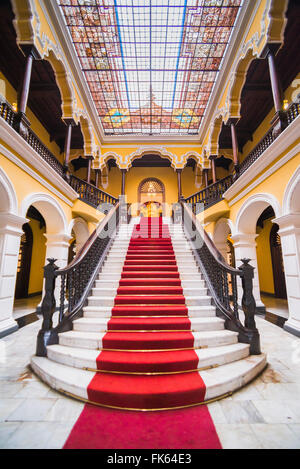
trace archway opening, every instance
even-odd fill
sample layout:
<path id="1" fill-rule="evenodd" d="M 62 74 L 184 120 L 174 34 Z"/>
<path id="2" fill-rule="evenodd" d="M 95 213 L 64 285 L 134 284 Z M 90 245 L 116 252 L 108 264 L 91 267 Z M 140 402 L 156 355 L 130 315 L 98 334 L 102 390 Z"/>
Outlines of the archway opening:
<path id="1" fill-rule="evenodd" d="M 266 318 L 271 320 L 279 324 L 278 317 L 287 319 L 288 315 L 288 308 L 285 275 L 282 252 L 280 235 L 278 234 L 279 226 L 273 223 L 275 216 L 273 208 L 269 205 L 261 214 L 257 221 L 256 227 L 257 261 L 261 298 L 266 307 Z"/>
<path id="2" fill-rule="evenodd" d="M 164 215 L 163 210 L 165 202 L 165 188 L 163 183 L 159 179 L 155 178 L 147 178 L 142 181 L 139 186 L 138 191 L 138 201 L 140 209 L 140 215 L 143 216 L 155 217 Z"/>
<path id="3" fill-rule="evenodd" d="M 40 212 L 32 205 L 27 209 L 26 217 L 29 221 L 22 226 L 23 233 L 20 244 L 17 268 L 14 308 L 13 315 L 16 320 L 21 323 L 24 318 L 28 316 L 27 321 L 36 310 L 37 306 L 41 301 L 43 285 L 43 268 L 45 264 L 46 246 L 46 239 L 44 235 L 46 232 L 46 223 L 44 218 Z M 37 319 L 37 317 L 32 317 L 32 319 Z"/>

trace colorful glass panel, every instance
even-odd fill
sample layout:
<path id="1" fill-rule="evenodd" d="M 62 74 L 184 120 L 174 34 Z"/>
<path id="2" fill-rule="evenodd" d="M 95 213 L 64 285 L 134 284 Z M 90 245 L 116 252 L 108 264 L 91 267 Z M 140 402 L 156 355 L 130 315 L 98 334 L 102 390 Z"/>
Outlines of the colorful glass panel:
<path id="1" fill-rule="evenodd" d="M 188 135 L 197 134 L 222 63 L 223 58 L 243 0 L 57 0 L 74 45 L 80 65 L 84 74 L 106 135 L 121 135 L 132 134 L 153 135 L 157 134 Z"/>

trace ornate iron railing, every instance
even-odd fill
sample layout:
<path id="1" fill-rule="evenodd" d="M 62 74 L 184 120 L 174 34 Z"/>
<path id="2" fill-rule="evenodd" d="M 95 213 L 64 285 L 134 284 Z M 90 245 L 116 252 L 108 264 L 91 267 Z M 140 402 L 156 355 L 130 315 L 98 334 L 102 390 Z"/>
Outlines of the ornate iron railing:
<path id="1" fill-rule="evenodd" d="M 118 199 L 107 193 L 101 190 L 95 186 L 78 178 L 74 175 L 70 175 L 69 179 L 69 183 L 72 188 L 79 194 L 79 198 L 88 204 L 96 208 L 97 208 L 102 204 L 109 204 L 114 205 L 118 203 Z"/>
<path id="2" fill-rule="evenodd" d="M 236 269 L 227 264 L 223 257 L 203 228 L 192 211 L 186 203 L 182 201 L 178 206 L 179 212 L 179 218 L 183 224 L 187 236 L 192 243 L 194 255 L 216 305 L 218 314 L 225 318 L 225 327 L 239 333 L 239 342 L 250 343 L 250 354 L 261 354 L 259 333 L 256 327 L 254 315 L 256 310 L 256 305 L 252 291 L 253 287 L 252 283 L 254 269 L 249 263 L 249 259 L 242 259 L 242 265 Z M 243 325 L 239 318 L 238 291 L 238 278 L 242 279 L 241 280 L 243 292 L 242 302 L 242 306 L 245 316 L 245 324 Z"/>
<path id="3" fill-rule="evenodd" d="M 201 204 L 203 204 L 204 208 L 208 208 L 223 199 L 223 195 L 226 191 L 231 185 L 233 181 L 233 175 L 229 175 L 224 178 L 220 180 L 215 183 L 210 185 L 198 192 L 183 200 L 187 203 L 191 204 L 193 213 L 197 214 L 201 209 Z"/>
<path id="4" fill-rule="evenodd" d="M 82 316 L 82 309 L 86 302 L 89 294 L 112 243 L 120 221 L 120 204 L 117 203 L 99 225 L 72 261 L 67 267 L 60 269 L 55 265 L 56 259 L 48 259 L 49 263 L 44 267 L 45 287 L 45 293 L 42 301 L 41 310 L 43 317 L 43 322 L 42 327 L 38 334 L 36 355 L 40 356 L 46 356 L 47 352 L 46 347 L 52 344 L 58 343 L 58 333 L 72 329 L 72 324 L 75 319 Z M 55 288 L 55 283 L 59 280 L 59 302 L 58 306 L 59 314 L 59 319 L 57 327 L 53 328 L 53 315 L 56 309 Z"/>

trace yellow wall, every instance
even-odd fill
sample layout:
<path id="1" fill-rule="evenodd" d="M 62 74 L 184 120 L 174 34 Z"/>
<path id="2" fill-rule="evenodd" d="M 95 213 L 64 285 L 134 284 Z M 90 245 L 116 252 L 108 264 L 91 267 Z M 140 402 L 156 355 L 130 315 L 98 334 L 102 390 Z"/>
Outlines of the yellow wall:
<path id="1" fill-rule="evenodd" d="M 38 293 L 42 291 L 43 281 L 43 268 L 45 264 L 46 246 L 46 239 L 44 235 L 45 231 L 46 231 L 44 226 L 41 230 L 40 228 L 40 224 L 37 220 L 29 219 L 30 220 L 29 224 L 32 230 L 33 236 L 33 243 L 31 263 L 29 285 L 28 294 Z"/>
<path id="2" fill-rule="evenodd" d="M 257 258 L 259 278 L 260 286 L 260 290 L 267 293 L 274 294 L 273 270 L 272 263 L 270 245 L 270 232 L 273 226 L 274 226 L 270 217 L 270 219 L 264 221 L 263 228 L 257 227 L 257 233 L 258 235 L 256 239 L 257 247 Z"/>

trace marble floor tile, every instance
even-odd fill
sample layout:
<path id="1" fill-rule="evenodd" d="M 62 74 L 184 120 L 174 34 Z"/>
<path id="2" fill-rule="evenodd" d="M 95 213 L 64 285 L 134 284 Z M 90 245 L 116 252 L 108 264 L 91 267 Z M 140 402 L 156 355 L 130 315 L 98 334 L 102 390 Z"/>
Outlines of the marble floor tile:
<path id="1" fill-rule="evenodd" d="M 75 400 L 66 398 L 59 398 L 51 408 L 45 418 L 46 421 L 67 422 L 73 422 L 77 420 L 83 409 L 85 404 Z"/>
<path id="2" fill-rule="evenodd" d="M 6 449 L 8 440 L 12 437 L 13 433 L 20 427 L 21 423 L 19 422 L 0 422 L 0 449 Z"/>
<path id="3" fill-rule="evenodd" d="M 299 400 L 290 400 L 276 401 L 276 411 L 274 411 L 274 401 L 270 400 L 254 400 L 253 404 L 257 409 L 264 419 L 266 423 L 274 424 L 278 423 L 279 424 L 297 423 L 300 424 L 300 404 Z"/>
<path id="4" fill-rule="evenodd" d="M 227 421 L 220 403 L 221 402 L 217 401 L 210 404 L 208 404 L 208 409 L 210 414 L 212 418 L 214 423 L 227 423 Z"/>
<path id="5" fill-rule="evenodd" d="M 0 403 L 0 422 L 1 422 L 5 421 L 12 412 L 14 412 L 19 405 L 24 402 L 24 399 L 17 399 L 9 398 L 11 399 L 5 398 L 1 398 Z"/>
<path id="6" fill-rule="evenodd" d="M 262 449 L 262 445 L 249 424 L 216 424 L 215 426 L 223 449 Z"/>
<path id="7" fill-rule="evenodd" d="M 251 427 L 257 438 L 264 449 L 300 449 L 300 435 L 298 436 L 290 429 L 288 425 L 284 424 L 250 424 Z"/>
<path id="8" fill-rule="evenodd" d="M 60 424 L 48 422 L 22 422 L 21 424 L 6 442 L 6 449 L 42 449 L 49 448 L 62 447 L 64 442 L 70 431 L 69 427 L 62 429 Z"/>
<path id="9" fill-rule="evenodd" d="M 259 411 L 253 404 L 251 401 L 229 401 L 225 399 L 221 401 L 220 400 L 220 404 L 228 424 L 241 424 L 252 423 L 265 422 Z"/>
<path id="10" fill-rule="evenodd" d="M 13 411 L 11 413 L 6 419 L 8 421 L 36 421 L 34 422 L 40 421 L 44 421 L 46 416 L 51 408 L 55 404 L 55 400 L 51 399 L 40 399 L 36 398 L 34 399 L 24 399 L 17 408 Z"/>

